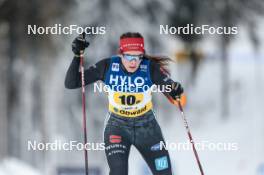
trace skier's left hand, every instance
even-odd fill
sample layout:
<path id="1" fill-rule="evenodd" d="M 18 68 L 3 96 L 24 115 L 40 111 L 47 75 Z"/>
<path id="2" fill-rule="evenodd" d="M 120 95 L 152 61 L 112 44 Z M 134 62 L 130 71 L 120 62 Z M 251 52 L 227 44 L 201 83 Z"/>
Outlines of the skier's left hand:
<path id="1" fill-rule="evenodd" d="M 72 43 L 72 50 L 74 53 L 74 54 L 79 56 L 81 51 L 84 51 L 86 47 L 87 48 L 89 45 L 89 41 L 85 38 L 84 38 L 82 34 L 80 35 L 74 39 L 74 41 Z"/>
<path id="2" fill-rule="evenodd" d="M 180 83 L 174 82 L 172 85 L 172 89 L 170 93 L 168 94 L 175 100 L 178 98 L 180 98 L 184 91 L 184 90 Z"/>

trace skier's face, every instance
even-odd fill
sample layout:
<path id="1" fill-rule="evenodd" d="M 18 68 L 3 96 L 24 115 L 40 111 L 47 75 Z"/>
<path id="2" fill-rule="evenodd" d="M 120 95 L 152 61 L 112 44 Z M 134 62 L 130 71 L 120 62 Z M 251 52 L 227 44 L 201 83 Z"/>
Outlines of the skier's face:
<path id="1" fill-rule="evenodd" d="M 124 52 L 121 57 L 122 57 L 122 63 L 128 72 L 132 73 L 136 71 L 138 68 L 140 64 L 141 60 L 142 56 L 143 58 L 143 53 L 139 51 L 126 51 L 128 52 Z"/>

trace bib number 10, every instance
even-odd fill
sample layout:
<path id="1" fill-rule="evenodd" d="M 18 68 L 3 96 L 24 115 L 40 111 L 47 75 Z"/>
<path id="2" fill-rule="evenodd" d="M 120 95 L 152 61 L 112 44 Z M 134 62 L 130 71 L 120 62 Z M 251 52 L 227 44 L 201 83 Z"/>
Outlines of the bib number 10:
<path id="1" fill-rule="evenodd" d="M 121 104 L 124 105 L 134 105 L 136 102 L 136 97 L 133 95 L 121 95 L 123 96 L 119 96 L 120 100 L 121 100 Z"/>

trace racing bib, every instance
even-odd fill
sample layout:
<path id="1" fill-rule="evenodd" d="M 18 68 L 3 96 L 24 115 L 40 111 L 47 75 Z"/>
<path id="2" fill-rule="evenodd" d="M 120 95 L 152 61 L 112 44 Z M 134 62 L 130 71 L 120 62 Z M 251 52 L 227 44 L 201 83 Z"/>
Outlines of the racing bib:
<path id="1" fill-rule="evenodd" d="M 109 111 L 121 116 L 128 117 L 137 117 L 142 115 L 152 109 L 152 100 L 151 87 L 153 84 L 150 79 L 149 66 L 149 60 L 143 59 L 140 64 L 136 72 L 129 74 L 123 71 L 121 67 L 121 57 L 115 56 L 111 58 L 111 63 L 105 78 L 104 82 L 108 89 Z"/>

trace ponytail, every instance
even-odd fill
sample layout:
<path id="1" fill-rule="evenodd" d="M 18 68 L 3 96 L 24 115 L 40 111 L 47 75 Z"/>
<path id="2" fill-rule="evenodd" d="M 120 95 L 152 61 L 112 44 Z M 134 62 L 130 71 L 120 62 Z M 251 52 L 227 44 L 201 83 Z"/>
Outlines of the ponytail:
<path id="1" fill-rule="evenodd" d="M 159 65 L 162 70 L 163 71 L 168 75 L 170 75 L 170 72 L 168 68 L 169 62 L 173 61 L 168 57 L 164 56 L 154 56 L 145 54 L 144 57 L 152 61 L 153 61 Z"/>

